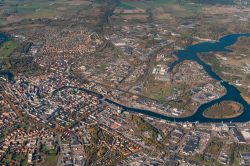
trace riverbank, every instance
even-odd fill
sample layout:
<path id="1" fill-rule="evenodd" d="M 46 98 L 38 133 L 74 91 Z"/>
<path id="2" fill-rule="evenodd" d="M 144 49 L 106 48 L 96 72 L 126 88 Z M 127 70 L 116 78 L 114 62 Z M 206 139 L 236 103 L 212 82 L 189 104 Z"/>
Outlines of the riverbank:
<path id="1" fill-rule="evenodd" d="M 241 93 L 241 95 L 245 101 L 249 104 L 250 104 L 250 96 L 245 95 Z"/>
<path id="2" fill-rule="evenodd" d="M 250 106 L 242 97 L 240 92 L 235 86 L 230 84 L 226 81 L 222 80 L 216 73 L 211 70 L 211 67 L 204 62 L 200 60 L 197 54 L 201 52 L 226 51 L 225 48 L 237 42 L 237 38 L 245 35 L 237 34 L 235 35 L 229 35 L 221 39 L 214 43 L 203 43 L 196 45 L 191 46 L 181 51 L 178 55 L 180 58 L 171 66 L 173 67 L 184 60 L 187 59 L 197 62 L 202 65 L 205 70 L 210 76 L 216 80 L 220 81 L 222 86 L 226 89 L 227 93 L 223 96 L 221 98 L 215 99 L 207 103 L 202 104 L 192 116 L 180 118 L 181 117 L 173 117 L 162 114 L 157 112 L 151 111 L 148 109 L 141 109 L 133 107 L 130 107 L 125 105 L 119 104 L 121 102 L 116 102 L 106 98 L 101 94 L 93 91 L 82 88 L 79 89 L 98 95 L 100 100 L 116 106 L 125 111 L 142 114 L 155 118 L 163 119 L 163 120 L 175 122 L 192 122 L 209 123 L 214 122 L 212 123 L 231 122 L 250 122 Z M 217 104 L 224 101 L 232 101 L 240 104 L 242 108 L 242 112 L 235 112 L 234 116 L 230 115 L 225 115 L 221 118 L 213 117 L 212 118 L 204 116 L 204 111 Z M 3 75 L 13 77 L 12 73 L 5 72 L 1 74 Z M 250 34 L 246 35 L 250 37 Z"/>

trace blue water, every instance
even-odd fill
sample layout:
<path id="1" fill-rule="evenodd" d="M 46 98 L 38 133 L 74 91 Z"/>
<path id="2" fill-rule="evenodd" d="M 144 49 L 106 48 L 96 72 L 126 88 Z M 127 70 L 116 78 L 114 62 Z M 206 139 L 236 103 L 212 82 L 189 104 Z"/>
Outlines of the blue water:
<path id="1" fill-rule="evenodd" d="M 0 32 L 0 45 L 7 41 L 8 39 L 9 41 L 9 36 L 8 36 L 5 34 Z"/>
<path id="2" fill-rule="evenodd" d="M 221 82 L 221 84 L 227 91 L 225 95 L 220 98 L 204 104 L 199 107 L 195 113 L 191 116 L 182 118 L 178 118 L 170 117 L 157 113 L 147 110 L 140 109 L 128 107 L 120 104 L 108 99 L 105 99 L 103 95 L 97 93 L 83 88 L 79 89 L 91 93 L 92 93 L 103 99 L 107 102 L 115 105 L 121 107 L 124 111 L 133 112 L 144 114 L 153 117 L 175 122 L 199 122 L 203 123 L 212 122 L 245 122 L 250 121 L 250 105 L 241 97 L 240 92 L 236 87 L 230 84 L 224 80 L 212 70 L 210 66 L 201 60 L 198 56 L 199 53 L 214 52 L 228 52 L 232 51 L 226 48 L 232 45 L 237 42 L 238 38 L 243 36 L 250 37 L 250 34 L 234 34 L 223 37 L 216 42 L 206 42 L 193 45 L 189 46 L 183 50 L 178 51 L 176 55 L 179 59 L 171 64 L 169 68 L 170 73 L 174 67 L 185 60 L 189 60 L 194 61 L 198 63 L 203 66 L 204 70 L 214 79 Z M 215 119 L 207 118 L 203 116 L 203 112 L 208 108 L 215 104 L 226 100 L 231 100 L 240 103 L 244 108 L 244 112 L 239 116 L 234 118 L 226 119 Z M 12 81 L 14 76 L 10 71 L 0 71 L 0 76 L 3 75 L 7 76 Z M 0 39 L 8 40 L 8 37 L 0 33 Z"/>
<path id="3" fill-rule="evenodd" d="M 14 81 L 14 75 L 11 71 L 7 70 L 1 70 L 0 72 L 0 76 L 4 76 L 8 78 L 8 80 L 13 81 Z"/>
<path id="4" fill-rule="evenodd" d="M 231 85 L 226 81 L 224 80 L 212 70 L 212 68 L 198 57 L 198 53 L 217 52 L 228 52 L 232 51 L 226 48 L 232 45 L 237 42 L 238 38 L 243 36 L 250 37 L 250 34 L 233 34 L 221 38 L 215 42 L 206 42 L 193 45 L 189 46 L 183 50 L 178 51 L 177 54 L 178 60 L 169 65 L 169 71 L 171 72 L 175 66 L 185 60 L 189 60 L 194 61 L 203 66 L 204 70 L 214 79 L 218 81 L 221 81 L 221 85 L 227 90 L 226 94 L 220 98 L 204 104 L 200 106 L 196 112 L 191 116 L 183 118 L 175 118 L 156 113 L 146 110 L 131 108 L 121 105 L 110 100 L 106 99 L 106 101 L 121 107 L 126 111 L 130 111 L 140 113 L 154 117 L 170 121 L 181 122 L 239 122 L 245 122 L 250 121 L 250 105 L 241 97 L 240 92 L 235 86 Z M 224 119 L 215 119 L 207 118 L 203 116 L 203 112 L 208 108 L 215 104 L 226 100 L 231 100 L 242 104 L 244 108 L 244 112 L 239 116 L 234 118 Z"/>

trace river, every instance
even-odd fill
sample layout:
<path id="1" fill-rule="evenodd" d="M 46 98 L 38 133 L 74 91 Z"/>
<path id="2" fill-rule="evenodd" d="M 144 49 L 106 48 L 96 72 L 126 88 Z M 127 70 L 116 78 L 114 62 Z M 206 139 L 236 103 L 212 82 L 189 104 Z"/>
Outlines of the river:
<path id="1" fill-rule="evenodd" d="M 227 48 L 227 47 L 232 45 L 237 42 L 238 38 L 243 36 L 250 37 L 250 34 L 234 34 L 226 36 L 221 38 L 215 42 L 205 42 L 189 46 L 183 50 L 181 50 L 176 53 L 178 60 L 169 65 L 169 72 L 171 72 L 175 66 L 185 60 L 189 60 L 194 61 L 203 66 L 204 70 L 209 74 L 209 76 L 216 80 L 221 82 L 221 84 L 227 91 L 225 95 L 220 98 L 201 105 L 193 115 L 188 117 L 180 118 L 169 117 L 161 114 L 156 113 L 151 111 L 127 107 L 114 102 L 110 100 L 106 99 L 106 101 L 121 107 L 126 111 L 130 111 L 139 113 L 166 120 L 170 121 L 181 122 L 199 122 L 203 123 L 216 122 L 245 122 L 250 121 L 250 106 L 242 97 L 239 90 L 235 86 L 230 84 L 224 80 L 212 70 L 212 68 L 198 57 L 198 53 L 217 52 L 228 52 L 232 51 Z M 224 119 L 216 119 L 208 118 L 203 116 L 203 112 L 208 108 L 217 103 L 221 102 L 227 100 L 231 100 L 240 103 L 244 108 L 244 112 L 239 116 L 234 118 Z"/>
<path id="2" fill-rule="evenodd" d="M 230 84 L 224 80 L 212 70 L 212 68 L 198 57 L 198 53 L 215 52 L 228 52 L 232 51 L 226 48 L 232 45 L 237 42 L 238 38 L 243 36 L 250 37 L 250 34 L 233 34 L 221 38 L 215 42 L 205 42 L 189 46 L 183 50 L 181 50 L 176 53 L 178 60 L 172 63 L 169 67 L 169 72 L 171 72 L 175 66 L 185 60 L 189 60 L 194 61 L 198 63 L 203 66 L 204 70 L 214 79 L 221 82 L 221 84 L 227 91 L 225 95 L 220 98 L 201 105 L 193 115 L 188 117 L 180 118 L 171 117 L 150 111 L 151 110 L 146 110 L 128 107 L 115 102 L 111 100 L 106 98 L 102 95 L 92 91 L 82 88 L 79 89 L 99 96 L 99 98 L 109 103 L 120 107 L 125 111 L 139 113 L 153 117 L 175 122 L 198 122 L 202 123 L 217 122 L 246 122 L 250 121 L 250 106 L 242 97 L 239 90 L 235 86 Z M 216 119 L 208 118 L 203 116 L 203 112 L 208 108 L 217 103 L 221 102 L 227 100 L 231 100 L 240 103 L 244 108 L 244 112 L 240 116 L 232 118 L 226 119 Z M 9 79 L 13 79 L 13 74 L 8 71 L 0 71 L 0 75 L 7 75 Z M 1 39 L 1 32 L 0 37 Z"/>

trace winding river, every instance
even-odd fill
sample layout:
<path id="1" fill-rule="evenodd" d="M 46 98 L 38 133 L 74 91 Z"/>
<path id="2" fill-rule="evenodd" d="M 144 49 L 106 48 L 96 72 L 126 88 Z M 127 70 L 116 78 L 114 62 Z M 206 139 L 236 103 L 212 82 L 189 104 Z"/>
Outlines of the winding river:
<path id="1" fill-rule="evenodd" d="M 198 57 L 198 53 L 215 52 L 228 52 L 232 51 L 226 48 L 232 45 L 238 41 L 239 37 L 250 37 L 250 34 L 231 34 L 233 35 L 228 35 L 219 39 L 218 41 L 214 42 L 205 42 L 189 46 L 183 50 L 178 51 L 177 54 L 178 60 L 172 63 L 169 67 L 169 72 L 171 72 L 175 66 L 185 60 L 189 60 L 194 61 L 198 63 L 203 66 L 204 70 L 214 79 L 221 82 L 221 84 L 227 91 L 225 95 L 220 98 L 201 105 L 193 115 L 188 117 L 180 118 L 168 117 L 168 116 L 157 113 L 147 110 L 133 108 L 122 105 L 104 97 L 104 96 L 95 92 L 82 88 L 79 89 L 97 95 L 105 101 L 109 103 L 120 107 L 125 111 L 139 113 L 147 115 L 153 117 L 175 122 L 198 122 L 202 123 L 217 122 L 246 122 L 250 121 L 250 106 L 242 97 L 239 90 L 235 86 L 230 84 L 224 80 L 212 70 L 212 68 Z M 216 119 L 208 118 L 203 116 L 203 112 L 208 108 L 215 104 L 226 100 L 231 100 L 240 103 L 244 108 L 244 112 L 239 116 L 234 118 L 224 119 Z M 13 79 L 13 74 L 8 71 L 0 71 L 0 75 L 7 75 L 9 79 Z M 1 41 L 8 41 L 8 37 L 0 33 L 0 40 L 5 39 Z"/>
<path id="2" fill-rule="evenodd" d="M 130 111 L 135 112 L 162 119 L 170 121 L 181 122 L 199 122 L 203 123 L 216 122 L 245 122 L 250 121 L 250 106 L 242 97 L 239 90 L 235 86 L 230 84 L 224 80 L 212 70 L 212 68 L 198 57 L 198 53 L 217 52 L 228 52 L 232 51 L 226 48 L 232 45 L 238 41 L 239 37 L 250 37 L 250 34 L 231 34 L 233 35 L 228 35 L 219 39 L 218 41 L 214 42 L 205 42 L 189 46 L 183 50 L 178 51 L 177 54 L 178 60 L 172 63 L 169 67 L 169 72 L 171 72 L 175 66 L 185 60 L 189 60 L 194 61 L 203 66 L 204 70 L 214 79 L 221 82 L 221 84 L 227 91 L 225 95 L 220 98 L 201 105 L 193 115 L 188 117 L 180 118 L 169 117 L 164 115 L 153 112 L 146 110 L 131 108 L 124 106 L 107 99 L 105 100 L 107 101 L 121 107 L 126 111 Z M 231 100 L 240 103 L 244 108 L 244 112 L 239 116 L 234 118 L 224 119 L 216 119 L 208 118 L 203 116 L 203 112 L 208 108 L 217 103 L 221 102 L 227 100 Z"/>

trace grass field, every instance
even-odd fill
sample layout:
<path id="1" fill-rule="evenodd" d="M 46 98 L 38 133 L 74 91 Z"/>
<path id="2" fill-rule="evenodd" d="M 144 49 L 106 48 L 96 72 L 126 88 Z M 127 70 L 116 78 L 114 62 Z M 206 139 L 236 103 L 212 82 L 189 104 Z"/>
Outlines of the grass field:
<path id="1" fill-rule="evenodd" d="M 128 6 L 140 8 L 145 9 L 145 10 L 153 7 L 157 7 L 158 5 L 158 7 L 163 5 L 166 4 L 176 3 L 178 1 L 176 0 L 157 0 L 153 1 L 137 1 L 123 2 L 124 5 L 128 5 Z"/>
<path id="2" fill-rule="evenodd" d="M 52 154 L 48 155 L 46 158 L 46 163 L 45 161 L 46 164 L 44 165 L 52 166 L 56 165 L 58 159 L 58 155 Z"/>
<path id="3" fill-rule="evenodd" d="M 0 19 L 0 25 L 4 25 L 9 23 L 16 22 L 20 21 L 24 19 L 29 19 L 48 18 L 59 17 L 68 14 L 68 13 L 73 14 L 77 12 L 79 10 L 87 10 L 89 7 L 90 1 L 86 0 L 70 0 L 72 1 L 66 0 L 58 0 L 52 1 L 48 0 L 38 1 L 25 0 L 21 1 L 11 0 L 5 0 L 0 7 Z"/>
<path id="4" fill-rule="evenodd" d="M 161 101 L 165 101 L 167 96 L 169 96 L 171 93 L 171 89 L 170 85 L 165 82 L 154 80 L 154 79 L 152 76 L 149 82 L 145 87 L 143 91 L 143 95 L 144 95 L 150 98 Z"/>
<path id="5" fill-rule="evenodd" d="M 57 164 L 57 162 L 59 155 L 56 155 L 56 153 L 55 149 L 51 149 L 53 150 L 49 150 L 48 155 L 47 154 L 46 160 L 44 165 L 49 166 L 53 166 Z"/>
<path id="6" fill-rule="evenodd" d="M 130 4 L 125 3 L 121 3 L 118 7 L 123 9 L 127 9 L 131 10 L 136 9 L 135 7 L 128 5 Z"/>
<path id="7" fill-rule="evenodd" d="M 18 43 L 14 41 L 9 41 L 5 43 L 0 47 L 0 58 L 4 58 L 9 57 L 18 46 Z"/>
<path id="8" fill-rule="evenodd" d="M 192 3 L 185 1 L 179 2 L 176 0 L 161 0 L 149 1 L 145 1 L 141 0 L 143 1 L 136 1 L 122 2 L 119 7 L 121 9 L 128 10 L 132 10 L 139 9 L 147 11 L 148 17 L 151 15 L 154 21 L 161 21 L 165 20 L 169 21 L 177 19 L 183 19 L 188 18 L 195 17 L 201 13 L 202 11 L 201 5 Z"/>
<path id="9" fill-rule="evenodd" d="M 22 165 L 26 166 L 27 164 L 27 157 L 23 155 L 18 155 L 16 157 L 16 161 L 19 163 L 21 163 L 22 160 Z"/>

